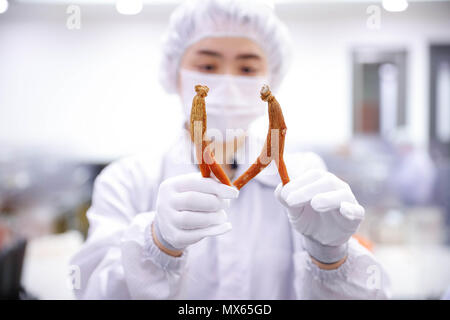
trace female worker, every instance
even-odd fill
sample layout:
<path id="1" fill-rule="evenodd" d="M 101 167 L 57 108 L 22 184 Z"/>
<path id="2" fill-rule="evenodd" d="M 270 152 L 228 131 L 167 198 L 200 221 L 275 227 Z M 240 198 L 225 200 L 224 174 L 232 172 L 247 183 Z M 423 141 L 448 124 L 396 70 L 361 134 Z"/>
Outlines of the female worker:
<path id="1" fill-rule="evenodd" d="M 282 187 L 278 176 L 271 174 L 259 175 L 240 190 L 219 183 L 214 177 L 203 179 L 192 159 L 192 145 L 188 134 L 158 163 L 143 155 L 122 159 L 108 166 L 96 179 L 92 205 L 88 213 L 90 228 L 87 242 L 71 262 L 80 267 L 81 285 L 75 292 L 78 298 L 109 299 L 160 299 L 175 298 L 198 299 L 274 299 L 385 298 L 389 296 L 388 281 L 382 268 L 372 255 L 352 238 L 364 216 L 364 210 L 358 203 L 348 185 L 326 170 L 322 160 L 311 152 L 285 156 L 291 181 Z M 183 2 L 172 14 L 164 45 L 161 81 L 167 90 L 180 96 L 187 122 L 196 84 L 206 85 L 210 88 L 206 101 L 209 128 L 225 134 L 225 129 L 249 129 L 250 124 L 262 115 L 268 106 L 258 98 L 261 85 L 268 82 L 273 90 L 277 88 L 287 67 L 289 51 L 289 38 L 285 27 L 267 6 L 236 0 L 203 0 Z M 239 136 L 232 139 L 236 146 L 234 150 L 217 157 L 231 179 L 240 175 L 255 158 L 245 146 L 247 140 Z M 235 165 L 226 164 L 237 158 L 247 159 L 243 164 Z M 231 141 L 225 135 L 214 141 L 225 145 Z"/>

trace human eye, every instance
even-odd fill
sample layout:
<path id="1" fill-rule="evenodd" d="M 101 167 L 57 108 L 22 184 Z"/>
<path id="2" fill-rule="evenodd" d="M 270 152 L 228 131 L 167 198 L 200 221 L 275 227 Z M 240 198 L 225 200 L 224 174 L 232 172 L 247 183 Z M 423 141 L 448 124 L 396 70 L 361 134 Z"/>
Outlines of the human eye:
<path id="1" fill-rule="evenodd" d="M 252 75 L 257 73 L 258 71 L 258 69 L 254 67 L 250 66 L 242 66 L 240 69 L 241 73 L 245 75 Z"/>
<path id="2" fill-rule="evenodd" d="M 198 66 L 197 64 L 197 69 L 202 72 L 211 73 L 216 71 L 217 70 L 217 66 L 213 64 L 199 64 Z"/>

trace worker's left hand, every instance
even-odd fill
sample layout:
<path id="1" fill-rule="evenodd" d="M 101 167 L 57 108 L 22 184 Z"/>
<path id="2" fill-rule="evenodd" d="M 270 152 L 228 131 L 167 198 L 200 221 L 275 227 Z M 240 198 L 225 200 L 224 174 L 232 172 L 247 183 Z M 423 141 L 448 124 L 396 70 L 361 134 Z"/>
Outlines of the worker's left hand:
<path id="1" fill-rule="evenodd" d="M 285 185 L 280 184 L 275 191 L 276 197 L 287 209 L 289 219 L 294 228 L 304 236 L 306 250 L 316 259 L 325 263 L 333 263 L 345 257 L 347 253 L 347 241 L 356 231 L 364 216 L 364 208 L 359 205 L 348 184 L 344 182 L 329 172 L 316 170 L 310 170 Z"/>

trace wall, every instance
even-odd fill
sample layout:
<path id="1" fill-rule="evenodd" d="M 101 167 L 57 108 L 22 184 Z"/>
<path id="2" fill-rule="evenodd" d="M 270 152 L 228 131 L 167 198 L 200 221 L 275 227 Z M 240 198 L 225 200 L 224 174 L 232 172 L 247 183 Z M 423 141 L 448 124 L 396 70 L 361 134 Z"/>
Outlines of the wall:
<path id="1" fill-rule="evenodd" d="M 37 150 L 45 149 L 89 161 L 109 161 L 119 156 L 142 150 L 152 150 L 157 156 L 176 137 L 181 121 L 177 98 L 166 96 L 157 81 L 157 72 L 160 36 L 166 25 L 172 6 L 146 6 L 141 14 L 134 16 L 119 15 L 113 6 L 82 6 L 82 29 L 70 31 L 66 27 L 66 6 L 18 4 L 13 3 L 7 13 L 0 15 L 0 142 L 4 151 L 8 147 Z M 365 46 L 407 48 L 409 52 L 408 110 L 407 119 L 410 135 L 417 145 L 426 146 L 428 130 L 428 44 L 432 42 L 450 42 L 450 2 L 422 4 L 412 3 L 405 13 L 382 12 L 380 30 L 370 30 L 366 26 L 368 4 L 355 4 L 335 5 L 280 4 L 277 8 L 281 18 L 288 24 L 295 42 L 295 60 L 278 97 L 285 110 L 291 143 L 336 145 L 351 138 L 351 48 Z"/>
<path id="2" fill-rule="evenodd" d="M 381 30 L 371 30 L 366 27 L 367 13 L 366 15 L 367 4 L 338 6 L 334 5 L 299 5 L 295 8 L 284 7 L 280 12 L 292 31 L 296 45 L 296 59 L 291 72 L 287 79 L 284 93 L 294 92 L 298 99 L 298 107 L 310 110 L 307 117 L 298 116 L 299 126 L 308 140 L 314 135 L 315 142 L 328 144 L 341 142 L 351 137 L 352 130 L 351 89 L 351 49 L 357 47 L 404 48 L 408 49 L 407 118 L 411 138 L 418 146 L 426 146 L 428 130 L 428 46 L 430 42 L 450 42 L 450 3 L 431 3 L 425 4 L 411 3 L 407 11 L 402 13 L 391 13 L 381 10 Z M 299 87 L 300 93 L 295 92 L 295 87 Z"/>

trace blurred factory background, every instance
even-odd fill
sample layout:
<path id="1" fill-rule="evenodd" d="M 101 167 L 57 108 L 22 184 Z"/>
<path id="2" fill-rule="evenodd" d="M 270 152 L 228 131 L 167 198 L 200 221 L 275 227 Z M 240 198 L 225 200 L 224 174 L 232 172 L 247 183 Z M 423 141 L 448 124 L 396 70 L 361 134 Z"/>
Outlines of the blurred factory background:
<path id="1" fill-rule="evenodd" d="M 0 298 L 18 294 L 22 298 L 55 299 L 71 299 L 68 259 L 82 242 L 88 227 L 85 217 L 95 177 L 104 166 L 120 157 L 145 150 L 159 158 L 179 133 L 182 121 L 177 98 L 165 94 L 158 82 L 160 37 L 167 25 L 169 15 L 179 1 L 146 1 L 138 15 L 121 14 L 136 9 L 123 4 L 116 6 L 114 0 L 0 0 Z M 394 298 L 438 299 L 450 285 L 450 1 L 280 0 L 275 2 L 275 9 L 288 26 L 294 39 L 295 50 L 293 64 L 277 96 L 283 107 L 289 131 L 287 150 L 313 150 L 323 156 L 330 170 L 349 183 L 368 214 L 358 233 L 384 264 L 391 277 Z M 80 8 L 81 24 L 72 28 L 69 19 Z"/>

